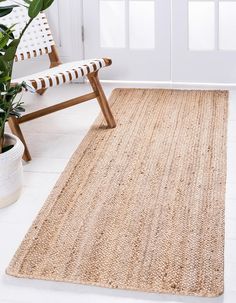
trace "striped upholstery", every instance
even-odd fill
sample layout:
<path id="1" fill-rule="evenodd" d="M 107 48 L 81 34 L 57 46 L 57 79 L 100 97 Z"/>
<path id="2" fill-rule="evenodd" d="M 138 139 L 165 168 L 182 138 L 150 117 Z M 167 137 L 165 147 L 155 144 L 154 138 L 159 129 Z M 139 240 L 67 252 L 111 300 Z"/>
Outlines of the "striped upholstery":
<path id="1" fill-rule="evenodd" d="M 25 81 L 27 85 L 32 87 L 36 90 L 38 90 L 55 86 L 70 82 L 74 80 L 87 75 L 92 72 L 94 72 L 107 65 L 104 59 L 93 59 L 91 60 L 86 60 L 62 64 L 56 67 L 46 70 L 42 72 L 21 78 L 13 80 L 14 83 L 20 83 Z"/>
<path id="2" fill-rule="evenodd" d="M 33 87 L 35 91 L 63 84 L 87 75 L 92 72 L 98 71 L 101 68 L 111 64 L 111 61 L 103 59 L 92 59 L 90 60 L 79 61 L 59 65 L 50 69 L 45 70 L 45 71 L 13 80 L 14 83 L 19 83 L 26 82 L 28 88 Z M 18 48 L 15 60 L 20 61 L 41 55 L 53 53 L 56 50 L 52 48 L 55 44 L 52 36 L 46 16 L 44 13 L 40 13 L 38 17 L 33 21 L 24 35 Z M 1 23 L 8 26 L 16 24 L 14 33 L 15 37 L 19 37 L 21 31 L 29 19 L 27 11 L 24 7 L 18 7 L 13 10 L 11 14 L 1 18 Z M 18 2 L 22 2 L 24 0 L 18 0 Z M 8 0 L 5 4 L 10 4 Z"/>
<path id="3" fill-rule="evenodd" d="M 45 13 L 40 13 L 38 17 L 34 20 L 26 32 L 22 39 L 17 52 L 15 60 L 20 61 L 28 59 L 42 55 L 51 53 L 53 44 L 54 46 L 55 44 L 47 20 Z M 11 25 L 16 24 L 14 28 L 15 29 L 14 33 L 15 37 L 19 37 L 20 32 L 26 23 L 29 19 L 27 11 L 24 7 L 16 7 L 12 12 L 12 13 L 2 18 L 1 19 L 1 23 L 8 26 L 13 26 Z M 22 2 L 22 0 L 18 0 L 18 2 Z M 6 2 L 7 5 L 11 2 Z"/>

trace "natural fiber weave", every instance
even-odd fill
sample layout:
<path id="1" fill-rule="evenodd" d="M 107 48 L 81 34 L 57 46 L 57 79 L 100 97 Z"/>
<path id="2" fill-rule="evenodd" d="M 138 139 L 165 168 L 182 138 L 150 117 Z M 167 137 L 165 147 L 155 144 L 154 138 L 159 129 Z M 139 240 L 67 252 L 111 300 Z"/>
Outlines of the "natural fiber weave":
<path id="1" fill-rule="evenodd" d="M 61 281 L 123 289 L 188 295 L 217 296 L 223 293 L 224 209 L 226 174 L 226 141 L 228 92 L 211 91 L 145 90 L 139 89 L 116 89 L 111 96 L 112 109 L 119 124 L 115 130 L 105 129 L 103 118 L 100 116 L 74 155 L 26 237 L 7 270 L 8 274 L 19 277 Z"/>

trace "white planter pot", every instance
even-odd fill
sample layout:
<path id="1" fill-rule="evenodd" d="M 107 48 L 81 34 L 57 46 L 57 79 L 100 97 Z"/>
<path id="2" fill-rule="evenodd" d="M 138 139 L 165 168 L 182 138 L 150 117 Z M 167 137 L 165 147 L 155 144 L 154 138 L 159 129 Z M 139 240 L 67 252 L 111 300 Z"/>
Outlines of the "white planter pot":
<path id="1" fill-rule="evenodd" d="M 21 141 L 14 135 L 6 134 L 5 137 L 6 146 L 10 145 L 14 145 L 14 147 L 8 151 L 4 153 L 0 154 L 0 209 L 14 203 L 19 199 L 21 192 L 23 184 L 23 175 L 22 156 L 24 151 L 24 147 Z"/>

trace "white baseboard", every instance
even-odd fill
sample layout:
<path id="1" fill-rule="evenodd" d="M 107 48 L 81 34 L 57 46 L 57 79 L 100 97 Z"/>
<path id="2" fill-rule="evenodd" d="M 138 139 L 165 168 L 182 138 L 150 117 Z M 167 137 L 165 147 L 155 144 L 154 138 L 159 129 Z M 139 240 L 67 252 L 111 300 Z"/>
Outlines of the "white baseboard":
<path id="1" fill-rule="evenodd" d="M 111 80 L 101 80 L 102 84 L 103 83 L 114 85 L 115 84 L 120 85 L 123 87 L 132 87 L 143 88 L 147 87 L 156 88 L 167 88 L 180 89 L 178 88 L 185 89 L 212 89 L 227 90 L 236 89 L 236 83 L 202 83 L 182 82 L 160 81 L 133 81 Z"/>

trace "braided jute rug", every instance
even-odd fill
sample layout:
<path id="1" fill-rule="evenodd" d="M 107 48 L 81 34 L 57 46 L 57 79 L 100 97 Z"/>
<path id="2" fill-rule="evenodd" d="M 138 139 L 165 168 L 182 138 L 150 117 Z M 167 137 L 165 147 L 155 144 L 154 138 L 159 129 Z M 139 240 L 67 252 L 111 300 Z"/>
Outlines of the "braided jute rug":
<path id="1" fill-rule="evenodd" d="M 228 93 L 224 91 L 197 91 L 125 89 L 115 89 L 111 97 L 112 109 L 118 123 L 116 129 L 106 129 L 103 117 L 99 117 L 73 156 L 57 184 L 17 252 L 7 270 L 8 274 L 17 277 L 69 282 L 113 288 L 182 295 L 217 296 L 223 293 L 224 267 L 224 210 L 226 175 L 226 144 L 228 101 Z"/>

